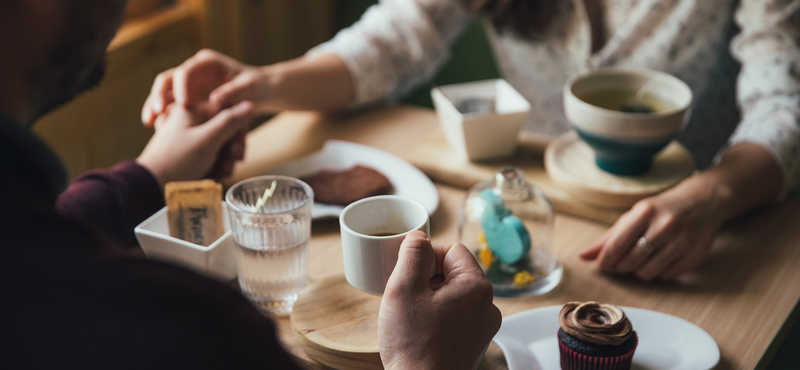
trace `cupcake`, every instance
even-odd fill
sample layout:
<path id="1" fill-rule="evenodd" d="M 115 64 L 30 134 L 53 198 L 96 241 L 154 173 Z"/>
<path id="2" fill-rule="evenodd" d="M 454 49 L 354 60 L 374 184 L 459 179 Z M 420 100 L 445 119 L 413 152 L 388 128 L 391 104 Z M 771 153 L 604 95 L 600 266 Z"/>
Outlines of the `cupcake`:
<path id="1" fill-rule="evenodd" d="M 638 343 L 638 338 L 624 312 L 617 306 L 590 301 L 591 302 L 570 302 L 565 305 L 560 312 L 558 338 L 560 353 L 561 368 L 567 370 L 579 369 L 584 370 L 617 370 L 630 369 L 634 353 Z"/>

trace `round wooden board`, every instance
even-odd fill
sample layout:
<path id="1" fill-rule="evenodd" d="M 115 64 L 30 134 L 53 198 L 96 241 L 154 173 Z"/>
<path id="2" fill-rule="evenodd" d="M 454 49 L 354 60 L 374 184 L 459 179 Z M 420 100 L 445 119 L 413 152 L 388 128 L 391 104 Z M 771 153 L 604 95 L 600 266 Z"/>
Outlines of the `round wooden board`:
<path id="1" fill-rule="evenodd" d="M 596 206 L 612 208 L 628 208 L 638 201 L 663 191 L 673 186 L 694 172 L 694 161 L 690 152 L 682 145 L 675 140 L 654 157 L 652 166 L 646 173 L 636 176 L 617 176 L 601 170 L 595 163 L 593 150 L 573 132 L 561 136 L 549 144 L 545 153 L 545 164 L 548 175 L 568 192 L 579 199 Z"/>
<path id="2" fill-rule="evenodd" d="M 367 294 L 351 286 L 342 275 L 322 279 L 311 284 L 302 291 L 294 304 L 291 319 L 292 330 L 300 345 L 311 358 L 329 367 L 342 370 L 364 370 L 383 369 L 378 349 L 378 339 L 377 326 L 381 297 Z"/>

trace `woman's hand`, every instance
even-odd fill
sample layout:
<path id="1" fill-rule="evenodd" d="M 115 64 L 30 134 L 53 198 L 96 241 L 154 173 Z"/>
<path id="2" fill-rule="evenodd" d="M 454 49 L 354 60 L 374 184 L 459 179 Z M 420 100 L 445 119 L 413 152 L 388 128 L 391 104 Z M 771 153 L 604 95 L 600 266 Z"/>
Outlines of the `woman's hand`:
<path id="1" fill-rule="evenodd" d="M 721 227 L 724 221 L 721 205 L 727 194 L 711 184 L 707 184 L 702 177 L 694 177 L 663 193 L 640 201 L 629 211 L 622 216 L 611 229 L 606 232 L 597 243 L 583 251 L 580 256 L 586 260 L 599 260 L 600 269 L 607 272 L 620 273 L 633 273 L 645 280 L 657 278 L 670 280 L 698 266 L 709 254 L 714 237 Z"/>
<path id="2" fill-rule="evenodd" d="M 664 193 L 642 200 L 626 213 L 593 245 L 582 252 L 580 257 L 586 260 L 599 260 L 600 269 L 607 272 L 633 273 L 645 280 L 657 278 L 670 280 L 697 267 L 709 254 L 714 238 L 724 222 L 776 198 L 783 183 L 782 170 L 769 150 L 756 143 L 740 143 L 730 147 L 717 165 L 704 172 L 692 176 Z"/>
<path id="3" fill-rule="evenodd" d="M 502 320 L 500 312 L 493 304 L 493 290 L 491 284 L 468 249 L 460 244 L 432 244 L 423 232 L 415 231 L 408 235 L 401 246 L 397 264 L 388 282 L 381 304 L 378 327 L 378 336 L 381 358 L 386 369 L 472 369 L 476 368 L 490 341 L 499 329 Z M 435 282 L 429 278 L 429 269 L 435 258 L 437 266 L 437 277 L 443 282 Z"/>
<path id="4" fill-rule="evenodd" d="M 267 73 L 267 69 L 244 64 L 215 51 L 203 49 L 177 67 L 160 73 L 157 77 L 142 110 L 142 121 L 147 126 L 152 126 L 158 117 L 171 103 L 176 103 L 193 111 L 202 117 L 212 117 L 222 109 L 227 108 L 244 101 L 252 101 L 257 107 L 270 98 L 270 82 L 271 74 Z"/>
<path id="5" fill-rule="evenodd" d="M 168 105 L 164 113 L 159 115 L 155 123 L 156 131 L 141 154 L 137 159 L 138 163 L 149 170 L 162 186 L 168 182 L 224 177 L 231 174 L 235 160 L 242 159 L 244 152 L 244 135 L 253 113 L 252 102 L 242 102 L 230 108 L 224 109 L 211 118 L 205 121 L 195 113 L 177 104 Z"/>
<path id="6" fill-rule="evenodd" d="M 286 110 L 334 110 L 344 108 L 354 98 L 355 88 L 348 67 L 342 59 L 332 53 L 311 57 L 302 57 L 273 65 L 257 67 L 241 63 L 216 51 L 202 50 L 177 67 L 166 71 L 158 75 L 142 110 L 142 121 L 147 126 L 152 126 L 158 116 L 172 103 L 177 103 L 204 117 L 211 117 L 221 109 L 227 108 L 243 101 L 252 101 L 257 113 L 268 113 Z"/>

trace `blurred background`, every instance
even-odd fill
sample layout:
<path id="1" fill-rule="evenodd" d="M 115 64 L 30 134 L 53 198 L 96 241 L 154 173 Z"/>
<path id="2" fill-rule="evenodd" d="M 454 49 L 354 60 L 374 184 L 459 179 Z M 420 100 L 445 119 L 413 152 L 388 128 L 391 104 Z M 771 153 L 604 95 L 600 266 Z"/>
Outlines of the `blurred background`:
<path id="1" fill-rule="evenodd" d="M 136 158 L 153 132 L 141 126 L 140 111 L 154 79 L 159 72 L 178 65 L 202 47 L 215 49 L 250 64 L 265 65 L 301 56 L 310 48 L 333 37 L 337 31 L 354 23 L 367 8 L 378 1 L 372 0 L 130 0 L 125 22 L 109 49 L 107 74 L 100 86 L 48 115 L 35 126 L 39 134 L 47 140 L 62 157 L 72 178 L 89 169 L 111 166 L 121 160 Z M 499 77 L 499 74 L 480 22 L 476 21 L 453 47 L 454 59 L 468 63 L 448 63 L 436 78 L 409 95 L 405 102 L 430 107 L 430 86 Z"/>
<path id="2" fill-rule="evenodd" d="M 100 86 L 48 115 L 35 126 L 36 131 L 60 154 L 72 178 L 89 169 L 111 166 L 120 161 L 137 157 L 153 132 L 141 125 L 140 112 L 154 79 L 159 72 L 178 65 L 202 47 L 215 49 L 249 64 L 265 65 L 301 56 L 310 48 L 333 37 L 337 31 L 354 23 L 369 6 L 375 4 L 377 0 L 129 0 L 126 20 L 109 49 L 107 75 Z M 410 94 L 403 103 L 431 107 L 430 86 L 500 77 L 481 21 L 474 21 L 452 47 L 452 58 L 433 79 Z M 800 328 L 796 325 L 790 330 L 784 330 L 775 340 L 786 338 L 767 369 L 792 369 L 800 367 Z"/>

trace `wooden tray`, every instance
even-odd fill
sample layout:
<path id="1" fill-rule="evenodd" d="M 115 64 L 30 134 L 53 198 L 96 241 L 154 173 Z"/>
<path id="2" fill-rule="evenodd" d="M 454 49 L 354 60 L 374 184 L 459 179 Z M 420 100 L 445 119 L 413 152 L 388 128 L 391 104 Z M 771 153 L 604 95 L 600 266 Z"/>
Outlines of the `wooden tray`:
<path id="1" fill-rule="evenodd" d="M 551 200 L 556 211 L 610 224 L 614 223 L 627 208 L 603 208 L 592 205 L 575 197 L 551 179 L 545 171 L 543 157 L 551 138 L 525 132 L 521 134 L 519 145 L 513 157 L 498 161 L 479 163 L 468 162 L 449 148 L 441 129 L 437 128 L 430 137 L 405 155 L 406 159 L 436 181 L 463 188 L 468 188 L 480 182 L 492 180 L 497 170 L 506 165 L 516 166 L 523 170 L 528 181 L 541 188 Z"/>

